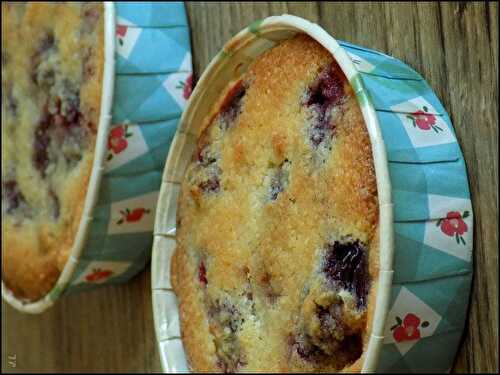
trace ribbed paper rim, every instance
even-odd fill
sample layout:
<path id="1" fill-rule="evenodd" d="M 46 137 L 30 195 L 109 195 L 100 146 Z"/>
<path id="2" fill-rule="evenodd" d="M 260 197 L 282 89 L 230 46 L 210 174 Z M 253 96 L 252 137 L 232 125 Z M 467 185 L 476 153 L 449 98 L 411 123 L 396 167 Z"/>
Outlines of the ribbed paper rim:
<path id="1" fill-rule="evenodd" d="M 261 21 L 256 22 L 258 30 L 268 29 L 306 33 L 328 50 L 336 60 L 356 93 L 370 138 L 376 175 L 379 206 L 379 272 L 377 292 L 374 313 L 372 319 L 372 330 L 364 356 L 362 372 L 375 372 L 384 338 L 384 328 L 390 299 L 393 271 L 393 204 L 391 198 L 391 188 L 386 151 L 377 116 L 368 91 L 365 87 L 353 63 L 339 43 L 318 25 L 296 16 L 283 15 L 269 17 Z M 168 229 L 168 233 L 160 229 L 163 219 L 170 211 L 175 212 L 175 202 L 170 201 L 173 185 L 165 178 L 170 172 L 175 171 L 176 164 L 185 144 L 182 140 L 190 126 L 188 122 L 194 113 L 210 79 L 217 74 L 220 67 L 220 56 L 216 55 L 208 65 L 195 88 L 180 121 L 179 127 L 168 155 L 158 202 L 158 208 L 155 226 L 155 239 L 153 247 L 152 267 L 153 311 L 155 319 L 155 329 L 163 370 L 169 373 L 171 368 L 177 368 L 175 364 L 167 365 L 161 345 L 165 340 L 160 337 L 161 325 L 166 325 L 157 314 L 163 306 L 159 300 L 161 295 L 156 296 L 154 292 L 162 289 L 155 286 L 156 279 L 168 279 L 170 271 L 165 265 L 155 264 L 164 258 L 160 256 L 165 238 L 175 238 L 175 228 Z M 256 36 L 252 34 L 251 27 L 247 27 L 227 42 L 221 53 L 231 49 L 234 53 L 238 44 L 243 45 L 245 41 Z"/>
<path id="2" fill-rule="evenodd" d="M 82 252 L 85 246 L 88 232 L 93 218 L 92 214 L 97 201 L 102 176 L 104 172 L 106 157 L 108 132 L 110 127 L 114 88 L 115 72 L 115 7 L 113 2 L 105 1 L 104 6 L 104 69 L 102 83 L 102 90 L 100 116 L 93 163 L 87 193 L 85 198 L 82 216 L 69 257 L 53 289 L 42 298 L 34 302 L 16 298 L 12 292 L 5 285 L 2 280 L 2 296 L 4 300 L 19 311 L 36 314 L 44 311 L 50 307 L 69 283 L 74 273 Z M 52 293 L 56 288 L 60 288 L 57 293 Z"/>

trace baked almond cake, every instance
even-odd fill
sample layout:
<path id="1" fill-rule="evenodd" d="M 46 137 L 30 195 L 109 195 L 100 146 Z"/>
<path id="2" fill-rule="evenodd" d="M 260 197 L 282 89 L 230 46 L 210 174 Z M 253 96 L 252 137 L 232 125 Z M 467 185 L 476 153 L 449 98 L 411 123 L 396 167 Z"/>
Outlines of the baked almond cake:
<path id="1" fill-rule="evenodd" d="M 310 37 L 301 34 L 278 45 L 259 56 L 241 78 L 231 83 L 215 103 L 199 137 L 196 152 L 185 174 L 178 203 L 177 222 L 177 247 L 173 260 L 172 273 L 173 285 L 179 301 L 183 345 L 192 370 L 214 372 L 317 372 L 360 371 L 369 336 L 378 274 L 378 201 L 370 140 L 353 90 L 330 53 Z"/>
<path id="2" fill-rule="evenodd" d="M 17 297 L 33 301 L 42 297 L 53 287 L 68 258 L 80 220 L 92 165 L 100 109 L 104 35 L 103 5 L 98 3 L 2 3 L 2 258 L 2 277 L 5 284 Z"/>

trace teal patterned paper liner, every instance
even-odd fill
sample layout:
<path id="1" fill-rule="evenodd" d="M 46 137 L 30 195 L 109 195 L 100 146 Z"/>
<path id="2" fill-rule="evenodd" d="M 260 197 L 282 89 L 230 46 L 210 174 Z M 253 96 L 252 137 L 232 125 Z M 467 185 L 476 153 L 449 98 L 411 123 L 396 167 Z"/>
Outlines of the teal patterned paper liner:
<path id="1" fill-rule="evenodd" d="M 105 76 L 103 82 L 103 101 L 93 169 L 83 215 L 70 257 L 57 283 L 45 298 L 33 303 L 17 300 L 2 284 L 2 293 L 5 299 L 22 312 L 41 313 L 63 294 L 70 292 L 88 290 L 107 284 L 124 283 L 143 269 L 150 260 L 156 204 L 162 177 L 163 165 L 176 130 L 182 112 L 192 89 L 192 73 L 189 33 L 183 2 L 154 3 L 150 2 L 105 2 L 105 9 Z"/>
<path id="2" fill-rule="evenodd" d="M 106 162 L 86 248 L 83 252 L 67 289 L 68 292 L 92 289 L 103 284 L 124 283 L 143 269 L 150 259 L 156 205 L 164 163 L 180 117 L 191 91 L 192 69 L 189 35 L 183 2 L 154 3 L 150 2 L 116 2 L 116 14 L 115 93 L 112 110 L 112 125 L 107 138 Z"/>
<path id="3" fill-rule="evenodd" d="M 156 48 L 146 48 L 142 50 L 140 55 L 133 53 L 125 58 L 124 55 L 117 55 L 117 70 L 122 74 L 139 74 L 143 73 L 150 74 L 154 73 L 161 74 L 175 73 L 181 71 L 191 72 L 191 68 L 188 61 L 183 67 L 183 61 L 186 51 L 186 46 L 190 45 L 188 25 L 171 28 L 143 28 L 131 26 L 121 26 L 117 32 L 117 44 L 124 43 L 129 34 L 138 39 L 137 43 L 153 46 L 159 46 Z"/>
<path id="4" fill-rule="evenodd" d="M 362 47 L 343 41 L 338 41 L 341 46 L 344 47 L 355 66 L 358 71 L 363 73 L 370 74 L 382 77 L 404 80 L 407 79 L 420 81 L 424 80 L 421 75 L 400 61 L 392 57 L 379 52 Z"/>
<path id="5" fill-rule="evenodd" d="M 165 86 L 172 80 L 171 87 L 175 89 L 183 83 L 191 73 L 180 73 L 158 74 L 144 75 L 117 75 L 116 82 L 117 95 L 113 109 L 113 120 L 117 123 L 125 122 L 138 123 L 145 123 L 163 121 L 181 117 L 183 103 L 181 101 L 182 97 L 179 99 L 172 97 Z"/>
<path id="6" fill-rule="evenodd" d="M 214 58 L 204 72 L 182 117 L 167 160 L 156 218 L 152 268 L 152 281 L 155 327 L 163 369 L 167 372 L 187 372 L 189 368 L 183 351 L 176 303 L 170 280 L 170 259 L 175 249 L 175 210 L 179 184 L 196 141 L 197 127 L 206 112 L 210 101 L 235 74 L 241 74 L 259 54 L 300 32 L 309 34 L 332 53 L 348 78 L 358 98 L 372 143 L 380 203 L 381 267 L 372 333 L 364 359 L 363 372 L 447 372 L 451 368 L 465 323 L 472 274 L 473 216 L 465 164 L 448 114 L 424 78 L 401 61 L 376 51 L 344 42 L 337 42 L 316 24 L 294 16 L 285 15 L 256 21 L 232 38 Z"/>

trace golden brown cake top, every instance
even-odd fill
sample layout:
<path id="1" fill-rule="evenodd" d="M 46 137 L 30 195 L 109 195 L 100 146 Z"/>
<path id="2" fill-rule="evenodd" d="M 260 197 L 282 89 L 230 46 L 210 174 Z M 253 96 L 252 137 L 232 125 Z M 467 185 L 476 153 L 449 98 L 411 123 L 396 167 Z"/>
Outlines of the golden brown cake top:
<path id="1" fill-rule="evenodd" d="M 178 208 L 177 243 L 172 272 L 174 288 L 180 302 L 182 340 L 191 366 L 196 371 L 250 372 L 255 371 L 353 371 L 359 369 L 364 348 L 367 342 L 378 269 L 378 209 L 376 185 L 370 142 L 356 98 L 343 73 L 330 54 L 315 41 L 304 35 L 299 35 L 272 48 L 256 59 L 241 79 L 231 83 L 223 94 L 214 104 L 213 113 L 208 116 L 198 142 L 198 148 L 183 180 Z"/>
<path id="2" fill-rule="evenodd" d="M 97 3 L 3 3 L 2 8 L 2 274 L 3 281 L 17 297 L 37 300 L 51 289 L 65 264 L 78 227 L 92 164 L 100 107 L 103 64 L 103 4 Z"/>

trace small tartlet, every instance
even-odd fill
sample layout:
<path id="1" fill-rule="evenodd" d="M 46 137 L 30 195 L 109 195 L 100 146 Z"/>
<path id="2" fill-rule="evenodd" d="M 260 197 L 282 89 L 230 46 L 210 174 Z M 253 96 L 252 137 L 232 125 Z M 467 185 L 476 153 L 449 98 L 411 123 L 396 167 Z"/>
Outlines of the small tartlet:
<path id="1" fill-rule="evenodd" d="M 342 71 L 330 53 L 310 37 L 301 34 L 267 51 L 256 59 L 245 74 L 228 85 L 205 120 L 198 138 L 198 146 L 184 177 L 178 202 L 177 219 L 177 246 L 172 265 L 172 283 L 179 300 L 182 338 L 189 364 L 194 371 L 250 372 L 255 371 L 287 372 L 302 371 L 359 371 L 369 336 L 378 275 L 378 200 L 370 140 L 356 97 Z"/>

